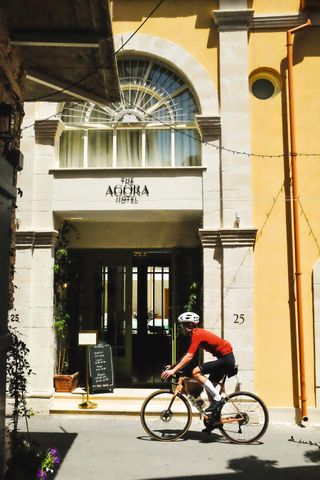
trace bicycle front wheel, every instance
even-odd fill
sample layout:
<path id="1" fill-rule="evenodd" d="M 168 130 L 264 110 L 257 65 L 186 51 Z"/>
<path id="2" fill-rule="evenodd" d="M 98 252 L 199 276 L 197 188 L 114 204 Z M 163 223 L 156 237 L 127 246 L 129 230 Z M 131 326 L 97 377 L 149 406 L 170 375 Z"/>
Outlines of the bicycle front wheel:
<path id="1" fill-rule="evenodd" d="M 158 390 L 150 395 L 144 402 L 141 409 L 140 417 L 144 430 L 153 438 L 162 441 L 168 441 L 175 440 L 183 436 L 189 429 L 191 423 L 192 417 L 191 407 L 183 395 L 179 394 L 175 395 L 169 390 Z"/>
<path id="2" fill-rule="evenodd" d="M 262 435 L 266 432 L 269 421 L 269 417 L 267 408 L 261 399 L 254 394 L 247 392 L 234 392 L 226 397 L 226 401 L 221 410 L 221 418 L 222 424 L 220 428 L 223 435 L 233 443 L 244 444 L 250 444 L 262 437 Z"/>

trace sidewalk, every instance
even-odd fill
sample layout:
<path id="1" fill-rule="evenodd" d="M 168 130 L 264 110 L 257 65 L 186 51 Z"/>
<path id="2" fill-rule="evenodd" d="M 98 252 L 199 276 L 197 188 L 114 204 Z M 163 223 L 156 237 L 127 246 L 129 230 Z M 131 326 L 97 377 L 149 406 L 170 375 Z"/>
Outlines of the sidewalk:
<path id="1" fill-rule="evenodd" d="M 98 404 L 95 409 L 83 409 L 79 408 L 79 404 L 86 400 L 86 394 L 85 390 L 81 388 L 77 388 L 71 393 L 55 393 L 50 405 L 50 414 L 82 414 L 95 415 L 99 414 L 106 415 L 135 415 L 139 416 L 143 401 L 156 389 L 147 388 L 143 389 L 121 388 L 115 388 L 113 392 L 107 393 L 90 395 L 90 400 Z M 291 424 L 296 424 L 295 414 L 292 408 L 268 408 L 270 419 L 270 423 Z M 320 409 L 310 408 L 308 410 L 309 421 L 305 426 L 320 426 Z M 193 408 L 194 415 L 199 415 L 197 411 Z M 203 395 L 204 399 L 207 396 Z"/>
<path id="2" fill-rule="evenodd" d="M 216 431 L 209 436 L 201 432 L 203 426 L 199 419 L 194 418 L 190 430 L 184 439 L 174 442 L 159 442 L 151 440 L 144 431 L 138 417 L 95 415 L 65 415 L 35 416 L 29 422 L 32 438 L 46 448 L 56 447 L 62 456 L 62 463 L 55 475 L 55 480 L 83 480 L 87 479 L 130 480 L 172 479 L 179 480 L 286 480 L 320 480 L 320 427 L 303 428 L 295 425 L 270 425 L 265 435 L 256 445 L 240 445 L 230 444 Z"/>

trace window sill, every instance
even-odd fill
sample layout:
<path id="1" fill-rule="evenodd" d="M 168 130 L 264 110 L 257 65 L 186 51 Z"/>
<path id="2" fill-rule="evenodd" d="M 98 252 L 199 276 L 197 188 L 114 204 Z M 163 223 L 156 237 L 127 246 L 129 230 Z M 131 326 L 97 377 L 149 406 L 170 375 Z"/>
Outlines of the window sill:
<path id="1" fill-rule="evenodd" d="M 155 171 L 164 172 L 191 172 L 189 171 L 198 172 L 203 172 L 207 170 L 207 167 L 201 166 L 192 166 L 188 167 L 114 167 L 105 167 L 87 168 L 83 167 L 79 168 L 58 168 L 50 169 L 49 174 L 64 173 L 70 172 L 71 173 L 75 173 L 104 172 L 133 172 L 136 174 L 139 172 L 151 172 Z"/>

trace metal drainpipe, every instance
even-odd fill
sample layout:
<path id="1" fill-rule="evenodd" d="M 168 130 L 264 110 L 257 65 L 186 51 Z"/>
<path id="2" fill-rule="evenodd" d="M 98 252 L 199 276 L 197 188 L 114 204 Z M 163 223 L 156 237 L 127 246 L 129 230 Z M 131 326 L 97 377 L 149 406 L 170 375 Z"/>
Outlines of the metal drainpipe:
<path id="1" fill-rule="evenodd" d="M 290 153 L 292 170 L 292 197 L 293 209 L 294 231 L 295 261 L 296 291 L 297 312 L 298 334 L 299 356 L 300 389 L 301 415 L 303 421 L 308 421 L 307 410 L 306 383 L 305 376 L 305 362 L 304 341 L 303 318 L 302 298 L 301 265 L 300 240 L 300 231 L 298 201 L 299 195 L 298 188 L 297 165 L 296 135 L 295 128 L 294 90 L 293 83 L 293 38 L 295 32 L 311 25 L 311 21 L 309 18 L 306 23 L 297 27 L 287 31 L 287 51 L 288 73 L 289 101 L 290 147 L 292 148 Z"/>

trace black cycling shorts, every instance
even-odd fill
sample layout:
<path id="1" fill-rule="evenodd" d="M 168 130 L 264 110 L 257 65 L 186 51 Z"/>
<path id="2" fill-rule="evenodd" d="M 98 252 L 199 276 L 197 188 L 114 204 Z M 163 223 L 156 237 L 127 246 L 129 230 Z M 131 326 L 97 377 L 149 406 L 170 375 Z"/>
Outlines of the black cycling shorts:
<path id="1" fill-rule="evenodd" d="M 235 365 L 235 361 L 234 354 L 230 353 L 214 361 L 206 362 L 199 366 L 200 369 L 203 375 L 209 374 L 209 380 L 213 383 L 217 383 L 221 380 L 224 375 L 228 373 L 233 369 Z"/>

